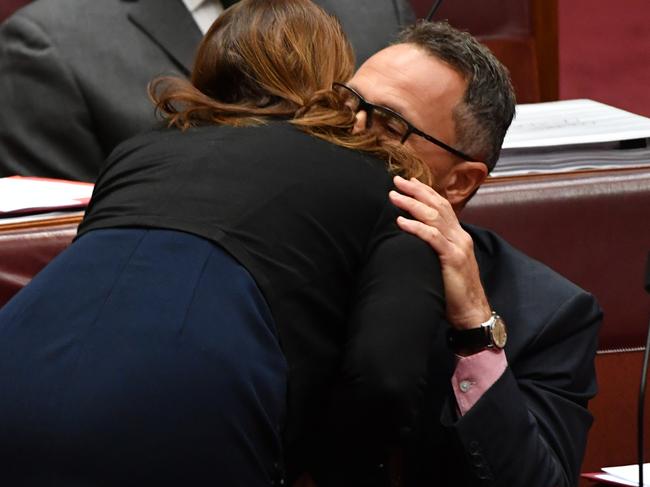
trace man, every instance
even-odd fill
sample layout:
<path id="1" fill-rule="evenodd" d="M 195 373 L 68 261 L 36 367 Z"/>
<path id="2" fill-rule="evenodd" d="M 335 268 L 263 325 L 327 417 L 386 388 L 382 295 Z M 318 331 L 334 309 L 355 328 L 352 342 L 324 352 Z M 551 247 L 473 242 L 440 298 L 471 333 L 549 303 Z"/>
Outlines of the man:
<path id="1" fill-rule="evenodd" d="M 356 130 L 371 130 L 409 146 L 430 167 L 435 190 L 414 180 L 394 179 L 399 192 L 390 192 L 391 201 L 416 219 L 400 217 L 397 225 L 427 241 L 440 256 L 450 334 L 441 333 L 433 344 L 428 393 L 414 444 L 403 454 L 401 473 L 406 486 L 563 486 L 576 485 L 591 418 L 586 406 L 597 391 L 593 364 L 602 314 L 593 297 L 543 265 L 525 256 L 490 231 L 459 223 L 457 216 L 496 164 L 503 138 L 514 114 L 514 98 L 505 68 L 482 46 L 470 36 L 443 24 L 421 23 L 402 32 L 398 43 L 379 52 L 363 64 L 349 83 L 351 104 L 357 111 Z M 345 485 L 344 478 L 331 481 L 331 485 Z"/>
<path id="2" fill-rule="evenodd" d="M 42 0 L 34 2 L 18 12 L 0 27 L 0 177 L 16 174 L 93 181 L 104 159 L 119 142 L 155 124 L 154 111 L 146 93 L 147 83 L 156 76 L 176 73 L 189 74 L 196 46 L 205 32 L 223 9 L 234 2 L 213 0 Z M 400 26 L 411 21 L 413 14 L 406 0 L 323 0 L 317 3 L 338 16 L 349 34 L 359 60 L 363 60 L 390 42 Z"/>

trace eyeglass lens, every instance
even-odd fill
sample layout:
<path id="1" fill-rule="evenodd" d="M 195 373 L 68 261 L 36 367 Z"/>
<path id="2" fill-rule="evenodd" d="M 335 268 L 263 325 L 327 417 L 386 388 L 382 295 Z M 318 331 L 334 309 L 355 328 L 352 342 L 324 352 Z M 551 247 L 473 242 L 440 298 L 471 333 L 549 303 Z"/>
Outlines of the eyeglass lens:
<path id="1" fill-rule="evenodd" d="M 365 111 L 367 119 L 366 124 L 368 128 L 372 128 L 376 130 L 381 130 L 384 134 L 404 142 L 410 133 L 410 127 L 406 122 L 394 113 L 379 106 L 369 103 L 352 90 L 345 86 L 337 85 L 336 88 L 344 97 L 348 105 L 354 112 Z"/>

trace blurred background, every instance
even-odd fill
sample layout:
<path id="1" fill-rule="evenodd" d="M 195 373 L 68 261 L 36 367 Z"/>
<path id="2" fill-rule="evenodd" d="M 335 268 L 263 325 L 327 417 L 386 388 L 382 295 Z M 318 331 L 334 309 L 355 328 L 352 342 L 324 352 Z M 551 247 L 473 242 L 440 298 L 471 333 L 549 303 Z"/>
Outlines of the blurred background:
<path id="1" fill-rule="evenodd" d="M 621 0 L 614 2 L 603 0 L 444 0 L 434 19 L 447 19 L 457 27 L 465 28 L 485 41 L 511 70 L 520 102 L 543 101 L 558 99 L 589 98 L 650 117 L 650 2 L 646 0 Z M 417 15 L 424 16 L 433 2 L 426 0 L 411 0 Z"/>
<path id="2" fill-rule="evenodd" d="M 650 117 L 650 0 L 621 0 L 614 2 L 603 0 L 444 0 L 434 19 L 449 19 L 454 26 L 466 29 L 486 42 L 511 69 L 520 102 L 528 102 L 578 98 L 589 98 Z M 0 0 L 0 21 L 6 17 L 30 0 Z M 421 17 L 427 13 L 433 2 L 429 0 L 410 0 L 417 15 Z"/>

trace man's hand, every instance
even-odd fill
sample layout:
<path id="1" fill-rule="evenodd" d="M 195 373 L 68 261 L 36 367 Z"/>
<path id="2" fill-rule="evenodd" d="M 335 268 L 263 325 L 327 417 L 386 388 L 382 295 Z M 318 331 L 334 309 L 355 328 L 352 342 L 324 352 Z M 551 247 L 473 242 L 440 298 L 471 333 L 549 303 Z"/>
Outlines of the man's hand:
<path id="1" fill-rule="evenodd" d="M 474 253 L 473 242 L 470 235 L 462 229 L 456 215 L 448 201 L 430 187 L 414 179 L 408 180 L 395 176 L 394 183 L 401 194 L 396 191 L 391 191 L 389 196 L 393 204 L 413 216 L 415 220 L 398 217 L 397 222 L 400 228 L 426 241 L 437 253 L 440 259 L 445 292 L 447 320 L 453 327 L 460 329 L 476 327 L 490 318 L 491 312 L 480 278 L 478 266 Z"/>

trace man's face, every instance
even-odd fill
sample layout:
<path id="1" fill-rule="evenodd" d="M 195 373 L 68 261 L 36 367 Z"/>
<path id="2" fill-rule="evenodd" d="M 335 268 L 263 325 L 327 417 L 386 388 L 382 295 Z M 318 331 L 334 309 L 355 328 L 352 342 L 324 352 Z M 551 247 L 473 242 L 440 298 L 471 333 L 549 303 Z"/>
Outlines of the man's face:
<path id="1" fill-rule="evenodd" d="M 453 147 L 457 145 L 454 120 L 452 114 L 455 107 L 463 98 L 467 84 L 459 73 L 443 62 L 413 44 L 398 44 L 382 50 L 367 60 L 358 70 L 348 84 L 362 95 L 368 102 L 390 108 L 402 115 L 407 121 L 422 131 Z M 437 189 L 444 187 L 445 180 L 454 164 L 459 161 L 457 157 L 416 134 L 412 134 L 405 143 L 429 166 L 433 174 Z M 358 112 L 356 130 L 365 129 L 366 113 Z"/>

